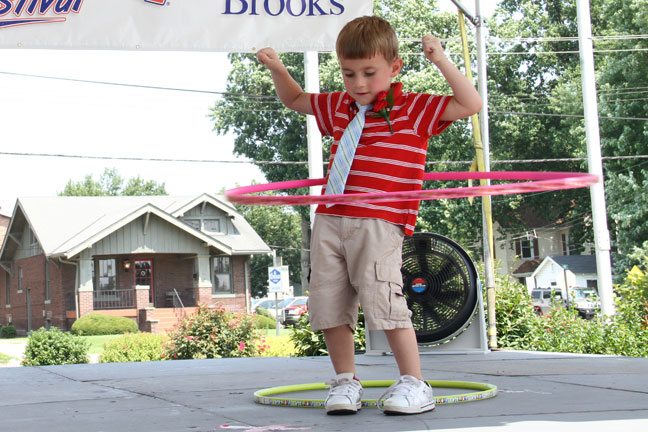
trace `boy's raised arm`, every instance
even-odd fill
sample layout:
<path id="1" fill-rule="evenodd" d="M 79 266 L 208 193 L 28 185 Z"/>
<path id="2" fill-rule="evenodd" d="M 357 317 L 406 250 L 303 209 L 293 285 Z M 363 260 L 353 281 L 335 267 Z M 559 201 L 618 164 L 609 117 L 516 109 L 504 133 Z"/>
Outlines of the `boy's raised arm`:
<path id="1" fill-rule="evenodd" d="M 482 100 L 478 92 L 474 86 L 447 58 L 444 53 L 439 38 L 427 35 L 422 38 L 423 49 L 425 57 L 436 65 L 450 86 L 453 92 L 453 96 L 448 104 L 444 113 L 441 117 L 441 120 L 450 121 L 468 117 L 480 111 L 482 107 Z"/>
<path id="2" fill-rule="evenodd" d="M 276 53 L 272 48 L 263 48 L 257 52 L 257 58 L 271 73 L 277 95 L 283 104 L 292 110 L 306 114 L 313 114 L 313 111 L 310 100 L 310 93 L 306 93 L 292 77 Z"/>

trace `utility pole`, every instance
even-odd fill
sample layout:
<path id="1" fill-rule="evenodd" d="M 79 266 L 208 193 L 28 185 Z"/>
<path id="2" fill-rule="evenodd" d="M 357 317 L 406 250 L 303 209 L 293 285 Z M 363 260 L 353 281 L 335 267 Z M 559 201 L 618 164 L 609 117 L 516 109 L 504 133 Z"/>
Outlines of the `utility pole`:
<path id="1" fill-rule="evenodd" d="M 595 73 L 589 0 L 577 0 L 577 12 L 579 47 L 583 100 L 586 134 L 588 161 L 588 173 L 598 175 L 601 181 L 590 187 L 594 232 L 598 281 L 598 289 L 601 302 L 601 311 L 603 316 L 612 316 L 615 312 L 613 297 L 611 264 L 610 257 L 610 236 L 608 231 L 602 166 Z"/>

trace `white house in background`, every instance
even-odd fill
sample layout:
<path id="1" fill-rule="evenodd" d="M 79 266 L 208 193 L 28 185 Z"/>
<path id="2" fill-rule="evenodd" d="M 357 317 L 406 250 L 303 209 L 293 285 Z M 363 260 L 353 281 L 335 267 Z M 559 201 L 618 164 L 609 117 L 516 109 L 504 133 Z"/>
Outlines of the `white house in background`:
<path id="1" fill-rule="evenodd" d="M 505 231 L 498 223 L 494 224 L 495 233 L 494 251 L 497 264 L 496 270 L 500 275 L 510 274 L 518 279 L 521 283 L 526 284 L 526 278 L 530 277 L 546 256 L 570 255 L 570 240 L 568 228 L 532 228 L 523 233 L 504 234 Z"/>
<path id="2" fill-rule="evenodd" d="M 565 256 L 546 256 L 531 275 L 526 278 L 526 285 L 530 291 L 534 288 L 554 288 L 566 293 L 565 288 L 581 287 L 598 288 L 598 279 L 596 265 L 596 257 L 593 255 L 569 255 Z"/>

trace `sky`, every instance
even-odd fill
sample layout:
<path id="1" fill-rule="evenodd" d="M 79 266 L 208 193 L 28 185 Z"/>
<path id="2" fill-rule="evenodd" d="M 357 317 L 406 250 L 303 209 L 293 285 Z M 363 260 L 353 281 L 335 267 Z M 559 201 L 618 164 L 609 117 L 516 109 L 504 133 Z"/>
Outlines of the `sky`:
<path id="1" fill-rule="evenodd" d="M 218 193 L 224 188 L 249 185 L 254 181 L 265 182 L 264 174 L 251 163 L 212 163 L 166 162 L 33 156 L 24 154 L 48 154 L 98 157 L 188 159 L 219 161 L 249 161 L 233 154 L 233 135 L 220 136 L 213 130 L 213 123 L 207 115 L 219 96 L 210 92 L 224 92 L 229 66 L 225 53 L 44 50 L 0 49 L 0 214 L 11 215 L 18 197 L 54 196 L 63 190 L 68 181 L 80 182 L 89 174 L 97 181 L 106 168 L 115 168 L 124 180 L 136 177 L 164 184 L 170 195 L 191 195 L 203 193 Z M 157 87 L 163 89 L 153 89 L 51 79 L 24 75 L 29 75 Z M 481 9 L 487 14 L 495 2 L 485 1 Z M 470 10 L 474 10 L 474 2 L 463 1 Z M 199 90 L 195 92 L 168 90 L 163 88 Z"/>
<path id="2" fill-rule="evenodd" d="M 233 136 L 220 136 L 213 130 L 213 123 L 208 117 L 209 109 L 218 98 L 216 94 L 118 86 L 3 74 L 3 72 L 105 82 L 218 92 L 224 91 L 229 64 L 224 53 L 37 50 L 17 50 L 0 50 L 0 153 L 29 153 L 119 157 L 218 160 L 246 160 L 233 155 Z M 62 191 L 69 180 L 81 182 L 89 173 L 96 181 L 106 168 L 116 168 L 124 179 L 135 177 L 164 183 L 168 193 L 174 195 L 191 195 L 206 192 L 217 193 L 223 188 L 247 185 L 254 180 L 265 182 L 262 174 L 252 163 L 236 164 L 134 161 L 25 156 L 0 154 L 0 212 L 10 216 L 19 196 L 53 196 Z"/>

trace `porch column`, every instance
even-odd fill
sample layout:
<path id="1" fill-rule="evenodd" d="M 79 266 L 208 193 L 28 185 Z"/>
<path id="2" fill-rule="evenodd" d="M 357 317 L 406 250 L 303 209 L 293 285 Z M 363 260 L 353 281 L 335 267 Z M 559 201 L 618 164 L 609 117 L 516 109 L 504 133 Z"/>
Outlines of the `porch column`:
<path id="1" fill-rule="evenodd" d="M 150 287 L 146 285 L 147 286 L 141 285 L 134 285 L 133 288 L 135 292 L 135 309 L 139 310 L 147 308 L 149 305 L 149 300 L 150 296 L 149 295 Z"/>
<path id="2" fill-rule="evenodd" d="M 94 311 L 93 298 L 93 290 L 94 290 L 92 278 L 92 269 L 93 261 L 90 259 L 82 259 L 79 260 L 79 290 L 78 294 L 79 298 L 79 318 Z"/>
<path id="3" fill-rule="evenodd" d="M 200 255 L 196 257 L 197 277 L 193 280 L 194 285 L 196 304 L 210 305 L 212 302 L 212 287 L 211 276 L 210 255 Z"/>

